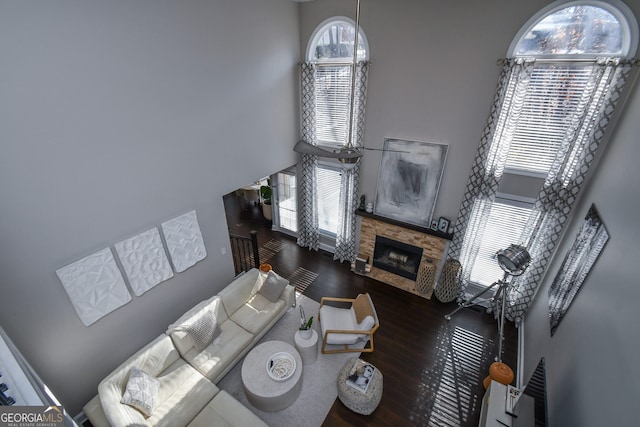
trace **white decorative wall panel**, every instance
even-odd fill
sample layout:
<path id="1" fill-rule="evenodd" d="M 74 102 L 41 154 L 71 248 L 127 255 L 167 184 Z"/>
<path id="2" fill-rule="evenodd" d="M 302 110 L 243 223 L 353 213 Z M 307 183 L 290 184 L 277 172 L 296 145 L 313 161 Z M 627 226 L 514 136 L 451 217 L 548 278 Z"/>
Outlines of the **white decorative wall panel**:
<path id="1" fill-rule="evenodd" d="M 206 257 L 207 253 L 197 219 L 195 210 L 163 223 L 162 224 L 162 229 L 168 249 L 175 271 L 179 273 L 184 271 Z"/>
<path id="2" fill-rule="evenodd" d="M 115 247 L 134 294 L 140 296 L 150 289 L 173 276 L 173 272 L 166 256 L 159 232 L 157 228 L 153 228 L 138 235 L 115 244 Z"/>
<path id="3" fill-rule="evenodd" d="M 88 326 L 116 309 L 129 302 L 132 298 L 126 286 L 121 273 L 116 263 L 110 248 L 106 248 L 55 271 L 62 283 L 78 315 L 83 323 Z"/>

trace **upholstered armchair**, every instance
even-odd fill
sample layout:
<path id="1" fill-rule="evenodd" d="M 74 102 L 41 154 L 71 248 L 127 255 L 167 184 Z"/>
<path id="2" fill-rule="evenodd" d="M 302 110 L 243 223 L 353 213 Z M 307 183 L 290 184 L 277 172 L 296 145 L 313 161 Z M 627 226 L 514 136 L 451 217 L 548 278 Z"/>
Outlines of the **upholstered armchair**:
<path id="1" fill-rule="evenodd" d="M 377 314 L 370 296 L 367 292 L 366 294 L 360 294 L 355 298 L 345 298 L 323 297 L 320 304 L 319 317 L 323 339 L 321 350 L 323 354 L 353 352 L 374 352 L 374 334 L 379 326 Z M 370 348 L 363 349 L 350 347 L 359 342 L 359 341 L 370 341 Z M 342 347 L 327 350 L 327 345 L 337 345 Z M 335 305 L 327 304 L 329 302 Z M 350 307 L 346 307 L 349 303 Z"/>

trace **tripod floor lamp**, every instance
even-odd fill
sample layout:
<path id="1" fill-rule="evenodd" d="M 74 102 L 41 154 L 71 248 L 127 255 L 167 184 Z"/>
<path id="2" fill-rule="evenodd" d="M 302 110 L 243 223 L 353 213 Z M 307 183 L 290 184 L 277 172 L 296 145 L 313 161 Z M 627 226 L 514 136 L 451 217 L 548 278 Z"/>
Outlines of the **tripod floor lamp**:
<path id="1" fill-rule="evenodd" d="M 498 286 L 498 290 L 490 300 L 493 302 L 499 311 L 499 346 L 496 361 L 502 362 L 502 347 L 504 327 L 505 310 L 507 294 L 509 284 L 508 280 L 510 276 L 518 276 L 524 273 L 529 265 L 531 258 L 526 248 L 523 246 L 513 244 L 495 254 L 500 268 L 504 271 L 504 275 L 502 279 L 495 282 L 480 292 L 474 295 L 449 314 L 444 316 L 446 320 L 451 320 L 451 317 L 460 310 L 477 304 L 484 301 L 476 301 L 483 295 L 493 288 Z"/>

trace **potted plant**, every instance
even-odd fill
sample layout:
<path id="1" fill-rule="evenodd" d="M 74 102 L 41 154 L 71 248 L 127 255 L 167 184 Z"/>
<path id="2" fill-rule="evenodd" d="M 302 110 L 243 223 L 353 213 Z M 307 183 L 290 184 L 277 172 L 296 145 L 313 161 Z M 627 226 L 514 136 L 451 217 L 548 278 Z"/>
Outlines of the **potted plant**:
<path id="1" fill-rule="evenodd" d="M 260 193 L 263 200 L 262 208 L 264 217 L 268 220 L 272 220 L 272 203 L 271 199 L 272 195 L 272 189 L 270 185 L 270 179 L 267 179 L 267 185 L 262 185 L 260 188 Z"/>
<path id="2" fill-rule="evenodd" d="M 300 306 L 300 322 L 299 333 L 303 339 L 309 339 L 312 335 L 312 331 L 311 327 L 313 320 L 313 316 L 307 319 L 304 310 L 302 306 Z"/>

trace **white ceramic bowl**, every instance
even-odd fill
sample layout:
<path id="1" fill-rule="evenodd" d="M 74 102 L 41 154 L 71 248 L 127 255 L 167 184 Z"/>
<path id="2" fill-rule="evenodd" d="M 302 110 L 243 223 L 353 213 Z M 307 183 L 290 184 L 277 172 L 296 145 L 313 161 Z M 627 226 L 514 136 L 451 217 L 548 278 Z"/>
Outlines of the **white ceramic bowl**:
<path id="1" fill-rule="evenodd" d="M 267 360 L 266 369 L 269 376 L 276 381 L 284 381 L 290 378 L 295 373 L 296 367 L 296 363 L 295 359 L 291 354 L 284 352 L 279 352 L 274 354 Z"/>

